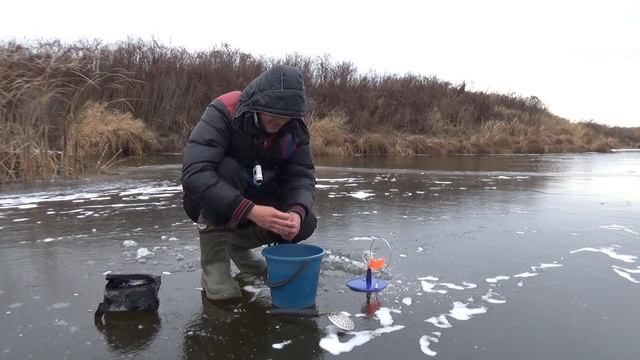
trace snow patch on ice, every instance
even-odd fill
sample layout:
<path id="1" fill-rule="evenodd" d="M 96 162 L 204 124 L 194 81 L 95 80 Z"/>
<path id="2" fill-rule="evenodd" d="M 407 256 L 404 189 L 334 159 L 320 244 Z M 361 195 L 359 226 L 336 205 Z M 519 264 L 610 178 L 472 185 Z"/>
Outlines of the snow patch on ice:
<path id="1" fill-rule="evenodd" d="M 132 240 L 127 240 L 123 241 L 122 245 L 126 247 L 134 247 L 138 245 L 136 241 Z"/>
<path id="2" fill-rule="evenodd" d="M 382 326 L 385 327 L 389 326 L 393 324 L 393 319 L 391 315 L 391 310 L 386 307 L 382 307 L 376 311 L 375 314 L 378 318 Z"/>
<path id="3" fill-rule="evenodd" d="M 374 196 L 374 194 L 366 192 L 365 191 L 371 191 L 369 190 L 364 190 L 364 191 L 360 191 L 352 193 L 350 193 L 346 194 L 355 198 L 362 199 L 366 199 L 369 197 Z"/>
<path id="4" fill-rule="evenodd" d="M 586 247 L 580 249 L 574 250 L 569 252 L 569 254 L 574 254 L 580 252 L 586 251 L 591 252 L 600 252 L 614 259 L 629 263 L 633 263 L 638 258 L 633 255 L 627 255 L 619 254 L 614 251 L 614 247 L 602 247 L 598 248 Z"/>
<path id="5" fill-rule="evenodd" d="M 621 230 L 632 234 L 636 236 L 640 236 L 640 233 L 637 232 L 630 229 L 630 228 L 623 225 L 611 224 L 613 225 L 604 225 L 598 226 L 603 229 L 619 231 Z"/>
<path id="6" fill-rule="evenodd" d="M 449 315 L 453 318 L 457 320 L 463 321 L 471 319 L 474 315 L 482 314 L 487 312 L 487 308 L 482 306 L 478 308 L 469 308 L 467 304 L 460 302 L 454 302 L 454 306 Z"/>
<path id="7" fill-rule="evenodd" d="M 531 270 L 534 271 L 539 270 L 537 269 L 555 268 L 564 266 L 562 264 L 552 263 L 540 263 L 540 265 L 538 266 L 531 266 Z"/>
<path id="8" fill-rule="evenodd" d="M 397 331 L 403 329 L 404 325 L 396 325 L 387 327 L 379 328 L 375 330 L 369 330 L 357 332 L 349 332 L 349 334 L 354 336 L 347 341 L 341 342 L 337 334 L 335 327 L 331 326 L 327 328 L 328 335 L 321 339 L 319 343 L 320 347 L 334 355 L 338 355 L 342 353 L 352 351 L 355 347 L 360 346 L 383 334 Z"/>
<path id="9" fill-rule="evenodd" d="M 502 304 L 506 303 L 506 299 L 502 296 L 494 292 L 490 289 L 489 289 L 488 293 L 482 296 L 483 300 L 489 303 L 496 304 Z"/>
<path id="10" fill-rule="evenodd" d="M 136 253 L 136 259 L 140 259 L 144 258 L 151 257 L 155 254 L 144 247 L 142 247 L 138 249 Z"/>
<path id="11" fill-rule="evenodd" d="M 501 275 L 493 278 L 489 278 L 485 279 L 486 282 L 491 283 L 496 283 L 503 280 L 507 280 L 511 278 L 508 276 Z"/>
<path id="12" fill-rule="evenodd" d="M 438 338 L 426 335 L 423 335 L 419 340 L 420 350 L 425 354 L 429 356 L 433 356 L 437 355 L 437 352 L 430 349 L 431 342 L 436 343 L 440 340 Z"/>
<path id="13" fill-rule="evenodd" d="M 275 349 L 281 349 L 286 345 L 291 344 L 292 341 L 291 340 L 287 340 L 281 343 L 278 343 L 272 344 L 272 347 Z"/>
<path id="14" fill-rule="evenodd" d="M 424 321 L 430 323 L 439 328 L 451 328 L 452 326 L 450 322 L 448 321 L 446 313 L 438 316 L 432 317 Z"/>
<path id="15" fill-rule="evenodd" d="M 526 272 L 524 273 L 517 274 L 512 277 L 516 278 L 524 278 L 536 276 L 539 274 L 537 273 Z"/>
<path id="16" fill-rule="evenodd" d="M 631 274 L 636 274 L 640 273 L 640 268 L 634 269 L 629 269 L 614 265 L 613 264 L 612 268 L 616 274 L 627 280 L 628 280 L 633 283 L 640 283 L 640 281 L 635 279 Z"/>

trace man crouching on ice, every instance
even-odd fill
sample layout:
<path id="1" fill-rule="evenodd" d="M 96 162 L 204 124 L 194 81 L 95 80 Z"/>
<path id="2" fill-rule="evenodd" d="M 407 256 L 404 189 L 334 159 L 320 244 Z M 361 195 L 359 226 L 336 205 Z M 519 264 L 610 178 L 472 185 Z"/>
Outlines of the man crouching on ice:
<path id="1" fill-rule="evenodd" d="M 301 70 L 288 66 L 275 66 L 252 81 L 242 92 L 236 91 L 222 95 L 209 104 L 198 123 L 193 129 L 184 151 L 182 182 L 184 193 L 184 208 L 188 216 L 197 224 L 200 240 L 202 275 L 201 282 L 207 298 L 214 300 L 234 299 L 241 296 L 239 284 L 230 275 L 230 258 L 241 271 L 235 278 L 239 281 L 262 275 L 266 267 L 264 258 L 250 249 L 266 244 L 289 242 L 294 243 L 307 239 L 315 230 L 317 221 L 311 209 L 314 201 L 315 182 L 314 165 L 309 144 L 309 133 L 303 119 L 307 112 L 307 102 Z"/>

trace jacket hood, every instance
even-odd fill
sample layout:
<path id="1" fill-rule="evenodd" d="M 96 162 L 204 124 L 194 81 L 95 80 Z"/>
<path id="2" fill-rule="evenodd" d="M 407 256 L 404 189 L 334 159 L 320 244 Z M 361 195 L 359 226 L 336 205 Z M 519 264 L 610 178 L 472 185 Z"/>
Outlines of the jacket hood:
<path id="1" fill-rule="evenodd" d="M 302 118 L 306 116 L 308 107 L 302 73 L 299 69 L 290 66 L 278 65 L 264 72 L 250 83 L 247 86 L 243 91 L 240 98 L 236 116 L 248 111 L 257 112 L 264 112 L 285 117 L 298 118 Z"/>

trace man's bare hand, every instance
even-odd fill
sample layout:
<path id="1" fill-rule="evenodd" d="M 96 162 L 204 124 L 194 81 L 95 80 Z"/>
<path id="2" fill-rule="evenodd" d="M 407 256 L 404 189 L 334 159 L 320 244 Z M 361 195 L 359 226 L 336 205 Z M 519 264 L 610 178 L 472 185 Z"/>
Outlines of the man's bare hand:
<path id="1" fill-rule="evenodd" d="M 288 240 L 284 236 L 289 236 L 294 230 L 296 235 L 298 233 L 300 224 L 298 215 L 298 221 L 296 224 L 295 220 L 291 220 L 291 215 L 288 213 L 282 212 L 270 206 L 254 205 L 254 206 L 246 217 L 251 221 L 253 221 L 256 225 L 273 232 Z"/>
<path id="2" fill-rule="evenodd" d="M 291 228 L 283 234 L 280 234 L 283 239 L 289 241 L 291 241 L 298 234 L 300 230 L 301 218 L 299 214 L 295 212 L 290 212 L 288 213 L 289 217 L 289 220 L 296 226 L 292 228 Z"/>

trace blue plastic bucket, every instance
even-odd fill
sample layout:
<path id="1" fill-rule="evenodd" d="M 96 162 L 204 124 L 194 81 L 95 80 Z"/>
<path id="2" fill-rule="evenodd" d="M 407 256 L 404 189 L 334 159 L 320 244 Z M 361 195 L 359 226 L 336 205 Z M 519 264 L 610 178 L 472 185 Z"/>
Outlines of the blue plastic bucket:
<path id="1" fill-rule="evenodd" d="M 303 309 L 315 305 L 316 296 L 322 258 L 326 252 L 321 248 L 313 245 L 303 244 L 281 244 L 262 249 L 262 253 L 267 262 L 266 283 L 270 288 L 272 303 L 274 307 L 289 309 Z"/>

